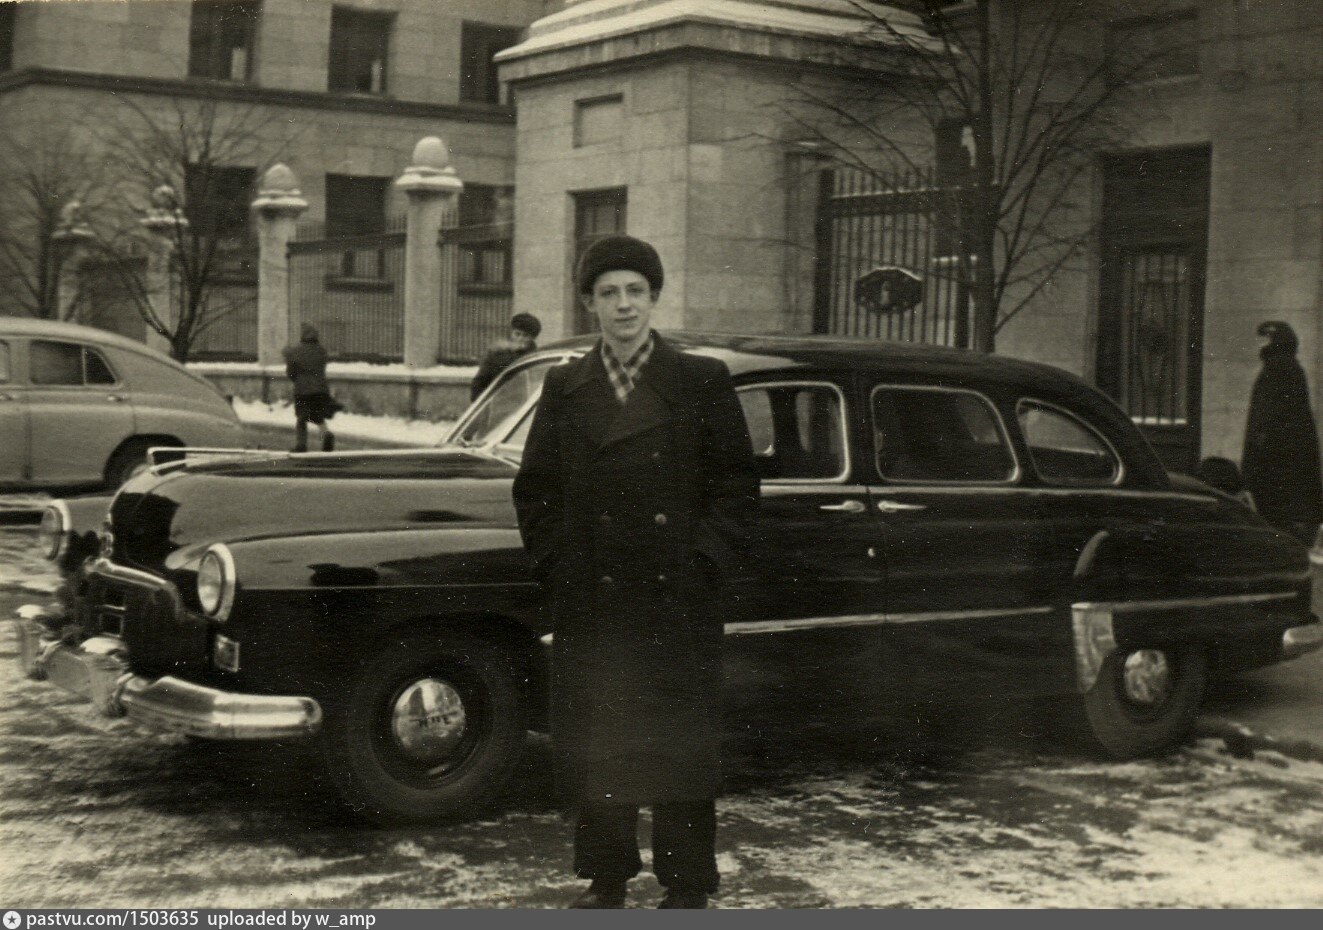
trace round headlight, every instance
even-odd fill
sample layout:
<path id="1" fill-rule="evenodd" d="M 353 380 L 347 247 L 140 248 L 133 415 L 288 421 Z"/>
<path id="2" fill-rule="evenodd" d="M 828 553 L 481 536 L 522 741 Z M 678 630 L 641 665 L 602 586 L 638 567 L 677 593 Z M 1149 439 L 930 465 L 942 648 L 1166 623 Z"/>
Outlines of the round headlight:
<path id="1" fill-rule="evenodd" d="M 44 509 L 38 532 L 38 545 L 44 557 L 52 561 L 58 560 L 63 550 L 67 533 L 71 525 L 71 519 L 66 505 L 61 501 L 57 501 Z"/>
<path id="2" fill-rule="evenodd" d="M 215 619 L 223 621 L 228 617 L 233 601 L 235 590 L 235 571 L 233 559 L 227 547 L 218 543 L 207 550 L 200 561 L 197 577 L 197 592 L 200 604 L 204 612 Z"/>

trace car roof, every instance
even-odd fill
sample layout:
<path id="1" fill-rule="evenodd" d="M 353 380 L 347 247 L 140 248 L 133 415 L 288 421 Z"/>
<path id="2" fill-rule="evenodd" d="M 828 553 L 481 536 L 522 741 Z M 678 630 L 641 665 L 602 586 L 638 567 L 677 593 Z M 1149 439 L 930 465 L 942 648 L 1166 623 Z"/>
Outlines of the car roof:
<path id="1" fill-rule="evenodd" d="M 83 340 L 144 353 L 169 361 L 169 356 L 138 341 L 103 329 L 65 322 L 26 317 L 0 316 L 0 335 L 19 336 L 31 336 Z"/>
<path id="2" fill-rule="evenodd" d="M 881 367 L 898 374 L 911 372 L 940 381 L 993 381 L 1017 387 L 1053 388 L 1055 392 L 1075 394 L 1081 387 L 1091 395 L 1097 391 L 1072 374 L 1049 365 L 997 355 L 928 344 L 830 336 L 789 336 L 680 331 L 662 331 L 662 335 L 681 347 L 723 360 L 734 377 L 775 369 L 797 367 L 869 370 Z M 547 351 L 584 350 L 595 344 L 598 336 L 585 334 L 543 346 Z"/>

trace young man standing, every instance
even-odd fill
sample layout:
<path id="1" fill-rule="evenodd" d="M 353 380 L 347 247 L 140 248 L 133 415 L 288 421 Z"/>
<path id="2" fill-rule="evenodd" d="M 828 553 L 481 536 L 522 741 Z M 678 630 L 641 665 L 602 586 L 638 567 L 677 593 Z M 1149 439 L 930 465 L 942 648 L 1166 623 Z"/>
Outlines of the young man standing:
<path id="1" fill-rule="evenodd" d="M 650 319 L 663 283 L 662 263 L 651 245 L 629 236 L 600 239 L 583 255 L 576 281 L 581 298 L 600 323 L 603 338 L 587 354 L 548 373 L 513 491 L 524 543 L 553 608 L 552 730 L 557 786 L 577 811 L 574 869 L 592 884 L 570 907 L 624 907 L 627 881 L 641 869 L 636 832 L 639 807 L 652 806 L 653 870 L 667 891 L 660 907 L 704 907 L 719 883 L 715 859 L 715 802 L 720 782 L 719 761 L 722 622 L 715 602 L 717 590 L 732 564 L 757 507 L 759 481 L 748 432 L 727 368 L 717 360 L 681 352 L 652 330 Z"/>
<path id="2" fill-rule="evenodd" d="M 537 348 L 536 340 L 541 331 L 541 324 L 536 317 L 528 313 L 518 313 L 511 318 L 509 340 L 492 347 L 484 358 L 471 383 L 471 400 L 475 399 L 504 369 L 517 359 Z"/>

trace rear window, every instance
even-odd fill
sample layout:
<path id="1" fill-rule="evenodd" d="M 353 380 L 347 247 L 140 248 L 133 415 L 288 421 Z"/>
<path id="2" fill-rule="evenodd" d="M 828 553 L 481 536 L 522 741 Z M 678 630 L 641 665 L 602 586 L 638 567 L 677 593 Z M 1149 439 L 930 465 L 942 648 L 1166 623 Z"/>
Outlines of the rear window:
<path id="1" fill-rule="evenodd" d="M 1121 472 L 1120 462 L 1113 450 L 1097 431 L 1072 414 L 1047 404 L 1032 400 L 1021 400 L 1017 406 L 1017 418 L 1036 472 L 1046 482 L 1068 485 L 1110 485 L 1119 479 Z"/>
<path id="2" fill-rule="evenodd" d="M 966 390 L 910 387 L 879 387 L 873 391 L 871 406 L 873 442 L 878 472 L 884 479 L 900 482 L 940 483 L 999 483 L 1014 480 L 1016 465 L 1000 421 L 991 404 L 980 395 Z"/>
<path id="3" fill-rule="evenodd" d="M 47 386 L 113 385 L 117 380 L 105 360 L 96 350 L 78 344 L 41 340 L 34 340 L 31 344 L 29 357 L 30 379 L 34 385 Z"/>

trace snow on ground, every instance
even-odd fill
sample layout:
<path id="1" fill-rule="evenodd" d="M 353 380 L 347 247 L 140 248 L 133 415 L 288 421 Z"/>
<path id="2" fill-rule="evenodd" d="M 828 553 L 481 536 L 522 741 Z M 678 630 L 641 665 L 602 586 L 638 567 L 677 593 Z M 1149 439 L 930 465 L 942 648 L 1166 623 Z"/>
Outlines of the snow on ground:
<path id="1" fill-rule="evenodd" d="M 333 432 L 338 436 L 384 441 L 406 445 L 430 446 L 438 444 L 448 435 L 454 424 L 451 420 L 432 421 L 412 420 L 389 416 L 373 416 L 343 412 L 337 414 L 330 424 Z M 295 419 L 292 405 L 287 402 L 273 404 L 235 399 L 232 404 L 241 421 L 250 425 L 292 428 Z M 314 440 L 318 433 L 314 427 L 309 432 Z"/>

